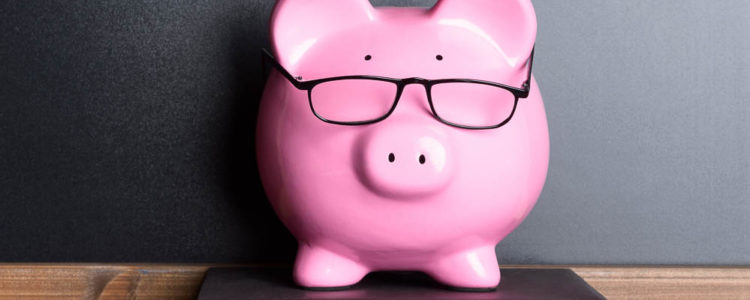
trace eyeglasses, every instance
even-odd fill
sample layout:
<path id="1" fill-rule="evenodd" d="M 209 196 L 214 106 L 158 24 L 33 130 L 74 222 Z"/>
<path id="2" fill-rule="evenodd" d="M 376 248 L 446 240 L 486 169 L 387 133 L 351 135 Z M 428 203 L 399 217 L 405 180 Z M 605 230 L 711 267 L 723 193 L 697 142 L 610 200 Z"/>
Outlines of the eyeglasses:
<path id="1" fill-rule="evenodd" d="M 412 84 L 421 84 L 425 89 L 431 112 L 436 119 L 445 124 L 464 129 L 494 129 L 504 125 L 510 121 L 516 110 L 519 98 L 527 98 L 529 94 L 534 53 L 533 48 L 528 61 L 528 74 L 521 88 L 494 82 L 471 79 L 440 79 L 432 80 L 415 77 L 401 79 L 377 76 L 358 75 L 334 77 L 303 81 L 301 77 L 294 77 L 267 50 L 263 48 L 264 62 L 268 60 L 297 89 L 307 91 L 310 108 L 315 116 L 324 122 L 341 125 L 365 125 L 382 121 L 393 113 L 406 86 Z"/>

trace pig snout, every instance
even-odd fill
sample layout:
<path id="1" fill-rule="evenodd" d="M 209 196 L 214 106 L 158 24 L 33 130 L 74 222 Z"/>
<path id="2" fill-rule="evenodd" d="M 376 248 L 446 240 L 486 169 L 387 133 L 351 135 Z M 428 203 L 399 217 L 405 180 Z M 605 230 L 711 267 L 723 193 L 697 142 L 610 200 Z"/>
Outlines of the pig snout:
<path id="1" fill-rule="evenodd" d="M 405 198 L 429 195 L 440 191 L 449 185 L 454 174 L 453 166 L 456 158 L 451 149 L 445 135 L 440 132 L 439 128 L 434 128 L 429 126 L 399 122 L 377 127 L 365 134 L 359 148 L 357 157 L 360 161 L 354 164 L 361 181 L 371 190 L 377 194 L 393 198 Z"/>

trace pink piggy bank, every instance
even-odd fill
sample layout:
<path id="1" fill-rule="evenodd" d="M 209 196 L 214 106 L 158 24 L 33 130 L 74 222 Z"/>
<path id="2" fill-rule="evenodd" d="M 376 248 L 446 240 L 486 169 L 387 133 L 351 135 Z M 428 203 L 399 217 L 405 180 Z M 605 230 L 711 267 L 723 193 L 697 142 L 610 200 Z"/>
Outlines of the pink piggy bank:
<path id="1" fill-rule="evenodd" d="M 440 0 L 433 8 L 374 8 L 368 0 L 279 0 L 274 9 L 270 26 L 273 51 L 265 62 L 274 68 L 267 82 L 260 107 L 256 141 L 258 165 L 263 185 L 277 215 L 300 243 L 293 273 L 295 282 L 307 288 L 330 289 L 352 286 L 373 270 L 412 270 L 425 272 L 439 282 L 452 287 L 481 290 L 496 288 L 501 278 L 494 246 L 522 222 L 534 205 L 546 179 L 549 151 L 548 129 L 542 99 L 531 72 L 536 31 L 535 13 L 529 0 Z"/>

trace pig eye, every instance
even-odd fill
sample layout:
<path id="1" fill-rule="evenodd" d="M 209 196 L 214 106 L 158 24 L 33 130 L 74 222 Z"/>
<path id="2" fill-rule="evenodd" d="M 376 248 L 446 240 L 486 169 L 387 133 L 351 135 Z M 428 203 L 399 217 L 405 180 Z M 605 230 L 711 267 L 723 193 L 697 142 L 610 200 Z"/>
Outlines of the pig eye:
<path id="1" fill-rule="evenodd" d="M 372 56 L 370 55 L 366 55 L 364 59 L 367 61 L 370 61 L 372 58 Z"/>
<path id="2" fill-rule="evenodd" d="M 419 158 L 419 163 L 421 164 L 425 164 L 426 160 L 426 157 L 424 155 L 420 155 Z"/>
<path id="3" fill-rule="evenodd" d="M 395 160 L 395 155 L 392 153 L 390 153 L 388 157 L 389 162 L 393 163 Z"/>
<path id="4" fill-rule="evenodd" d="M 438 61 L 442 61 L 443 60 L 443 56 L 441 55 L 437 55 L 436 58 Z"/>

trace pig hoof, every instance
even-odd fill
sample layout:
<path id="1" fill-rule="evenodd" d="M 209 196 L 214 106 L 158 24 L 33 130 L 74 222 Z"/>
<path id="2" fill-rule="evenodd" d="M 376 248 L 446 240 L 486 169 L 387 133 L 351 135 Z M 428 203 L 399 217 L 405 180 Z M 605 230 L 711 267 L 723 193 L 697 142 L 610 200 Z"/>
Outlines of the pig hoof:
<path id="1" fill-rule="evenodd" d="M 359 282 L 369 271 L 367 268 L 347 258 L 322 248 L 306 245 L 301 245 L 298 252 L 295 264 L 294 275 L 294 279 L 297 284 L 308 289 L 323 290 L 338 290 L 345 289 Z"/>
<path id="2" fill-rule="evenodd" d="M 460 252 L 442 258 L 435 262 L 431 269 L 427 270 L 428 274 L 441 283 L 455 289 L 459 289 L 463 291 L 482 292 L 491 291 L 496 289 L 500 281 L 500 272 L 493 246 L 488 246 Z"/>

